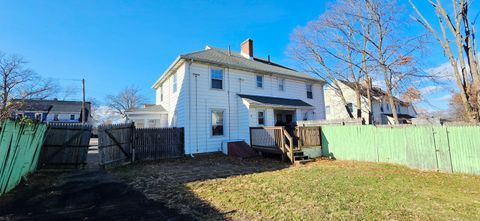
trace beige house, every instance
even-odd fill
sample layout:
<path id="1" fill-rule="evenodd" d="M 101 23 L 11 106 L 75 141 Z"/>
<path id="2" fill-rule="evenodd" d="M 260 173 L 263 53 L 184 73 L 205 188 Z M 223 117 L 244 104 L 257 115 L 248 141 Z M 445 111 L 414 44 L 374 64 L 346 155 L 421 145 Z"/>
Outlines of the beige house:
<path id="1" fill-rule="evenodd" d="M 416 117 L 417 113 L 414 107 L 411 103 L 405 102 L 395 97 L 396 106 L 392 107 L 386 99 L 386 93 L 381 89 L 377 87 L 373 87 L 371 92 L 372 96 L 372 122 L 375 124 L 393 124 L 392 108 L 397 108 L 396 109 L 399 117 L 400 123 L 411 123 L 411 119 Z M 339 96 L 333 88 L 329 87 L 325 87 L 325 112 L 327 120 L 349 119 L 349 116 Z M 348 107 L 355 116 L 357 107 L 356 106 L 356 97 L 353 83 L 351 83 L 339 80 L 340 87 L 347 101 Z M 367 124 L 369 122 L 368 107 L 367 91 L 365 87 L 361 89 L 362 116 Z"/>

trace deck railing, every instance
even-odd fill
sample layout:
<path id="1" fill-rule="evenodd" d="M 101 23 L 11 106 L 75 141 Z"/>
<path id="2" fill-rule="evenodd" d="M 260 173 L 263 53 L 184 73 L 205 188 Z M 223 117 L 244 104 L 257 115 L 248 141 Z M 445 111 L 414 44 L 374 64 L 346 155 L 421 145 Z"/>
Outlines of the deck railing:
<path id="1" fill-rule="evenodd" d="M 282 159 L 285 159 L 285 155 L 292 163 L 294 158 L 295 140 L 284 127 L 278 126 L 267 126 L 263 127 L 250 127 L 250 143 L 251 147 L 258 150 L 262 152 L 266 152 L 282 154 Z"/>

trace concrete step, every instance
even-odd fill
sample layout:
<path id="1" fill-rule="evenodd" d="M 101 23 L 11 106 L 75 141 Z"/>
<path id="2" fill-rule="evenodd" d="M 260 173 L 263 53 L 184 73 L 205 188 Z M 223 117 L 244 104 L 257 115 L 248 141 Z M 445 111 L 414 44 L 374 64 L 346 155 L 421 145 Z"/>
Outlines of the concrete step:
<path id="1" fill-rule="evenodd" d="M 316 159 L 307 158 L 309 159 L 299 160 L 298 161 L 296 160 L 295 159 L 294 164 L 297 165 L 302 165 L 306 164 L 310 162 L 314 162 L 315 160 Z"/>

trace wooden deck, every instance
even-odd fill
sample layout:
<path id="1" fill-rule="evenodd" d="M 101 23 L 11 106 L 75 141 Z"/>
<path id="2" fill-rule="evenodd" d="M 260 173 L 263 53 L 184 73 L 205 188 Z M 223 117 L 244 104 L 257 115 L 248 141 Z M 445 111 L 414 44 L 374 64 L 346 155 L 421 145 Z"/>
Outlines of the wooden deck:
<path id="1" fill-rule="evenodd" d="M 312 160 L 302 152 L 302 147 L 321 147 L 321 127 L 296 127 L 294 134 L 290 134 L 284 127 L 276 126 L 267 126 L 265 127 L 250 127 L 250 144 L 253 149 L 258 152 L 265 153 L 282 154 L 282 160 L 288 159 L 291 163 L 296 163 L 296 161 L 303 162 Z"/>

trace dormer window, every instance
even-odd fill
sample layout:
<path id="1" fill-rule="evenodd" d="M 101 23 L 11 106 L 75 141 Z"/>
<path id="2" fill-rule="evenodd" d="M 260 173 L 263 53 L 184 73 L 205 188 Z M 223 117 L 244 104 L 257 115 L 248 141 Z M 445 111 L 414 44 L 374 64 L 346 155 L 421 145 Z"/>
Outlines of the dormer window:
<path id="1" fill-rule="evenodd" d="M 223 70 L 221 69 L 211 69 L 211 88 L 214 89 L 223 89 Z"/>
<path id="2" fill-rule="evenodd" d="M 256 75 L 256 84 L 257 88 L 263 88 L 263 75 Z"/>

